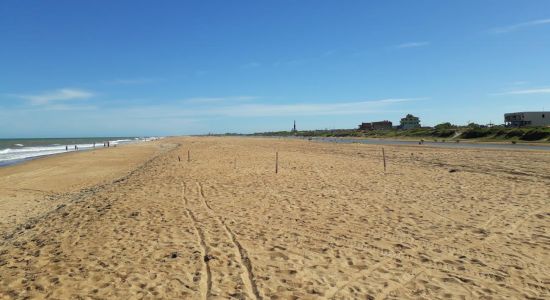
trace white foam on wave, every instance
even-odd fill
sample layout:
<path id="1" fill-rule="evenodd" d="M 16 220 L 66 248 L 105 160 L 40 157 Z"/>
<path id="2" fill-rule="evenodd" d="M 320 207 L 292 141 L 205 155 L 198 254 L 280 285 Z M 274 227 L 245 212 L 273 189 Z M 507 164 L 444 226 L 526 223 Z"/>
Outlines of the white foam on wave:
<path id="1" fill-rule="evenodd" d="M 8 148 L 0 150 L 0 164 L 7 164 L 18 161 L 37 157 L 76 151 L 75 145 L 70 145 L 66 146 L 57 144 L 48 146 L 24 147 L 20 144 L 16 144 L 17 148 Z M 145 138 L 138 138 L 133 140 L 125 139 L 109 141 L 110 145 L 120 145 L 132 143 L 149 141 L 155 139 Z M 94 144 L 76 144 L 78 150 L 89 150 L 94 148 Z M 102 143 L 96 143 L 96 148 L 103 148 Z"/>
<path id="2" fill-rule="evenodd" d="M 60 153 L 67 152 L 65 146 L 43 146 L 39 147 L 33 147 L 13 148 L 9 148 L 0 150 L 0 161 L 6 161 L 19 160 L 41 156 L 48 155 L 56 154 Z M 92 145 L 77 145 L 79 149 L 83 150 L 89 148 L 94 146 Z M 69 147 L 68 151 L 75 151 L 74 147 Z"/>

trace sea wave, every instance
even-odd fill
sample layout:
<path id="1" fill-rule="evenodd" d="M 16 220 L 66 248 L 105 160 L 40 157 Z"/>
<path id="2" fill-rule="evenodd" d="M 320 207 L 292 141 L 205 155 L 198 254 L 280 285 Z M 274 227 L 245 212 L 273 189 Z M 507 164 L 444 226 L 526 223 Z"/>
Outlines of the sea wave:
<path id="1" fill-rule="evenodd" d="M 5 165 L 28 159 L 44 156 L 58 154 L 68 152 L 73 152 L 79 150 L 89 150 L 95 148 L 93 143 L 86 143 L 88 144 L 64 145 L 55 144 L 48 146 L 43 146 L 25 147 L 21 144 L 15 144 L 14 147 L 3 149 L 0 150 L 0 165 Z M 109 141 L 110 146 L 114 146 L 149 141 L 159 139 L 157 138 L 138 138 L 134 139 L 124 139 Z M 99 148 L 103 148 L 103 143 L 96 143 L 95 147 Z"/>

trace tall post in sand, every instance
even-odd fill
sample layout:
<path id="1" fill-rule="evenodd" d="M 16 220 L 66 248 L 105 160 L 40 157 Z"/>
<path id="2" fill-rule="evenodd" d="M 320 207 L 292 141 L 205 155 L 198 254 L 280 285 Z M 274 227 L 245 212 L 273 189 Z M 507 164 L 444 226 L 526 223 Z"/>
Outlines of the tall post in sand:
<path id="1" fill-rule="evenodd" d="M 384 148 L 382 147 L 383 160 L 384 172 L 386 172 L 386 160 Z"/>
<path id="2" fill-rule="evenodd" d="M 190 162 L 190 150 L 188 150 L 187 161 Z"/>
<path id="3" fill-rule="evenodd" d="M 275 172 L 277 175 L 278 171 L 278 150 L 276 153 L 276 157 Z"/>

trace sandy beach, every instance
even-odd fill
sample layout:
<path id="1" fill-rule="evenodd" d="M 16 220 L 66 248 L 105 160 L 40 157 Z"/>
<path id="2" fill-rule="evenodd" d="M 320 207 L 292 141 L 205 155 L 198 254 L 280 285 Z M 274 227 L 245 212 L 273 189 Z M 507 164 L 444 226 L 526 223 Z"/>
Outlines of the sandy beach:
<path id="1" fill-rule="evenodd" d="M 54 156 L 0 169 L 0 299 L 427 299 L 549 299 L 550 292 L 550 152 L 477 149 L 447 149 L 422 146 L 384 146 L 387 168 L 384 173 L 381 145 L 337 144 L 300 140 L 258 138 L 188 137 L 172 138 L 115 148 Z M 279 169 L 275 174 L 276 151 L 279 157 Z"/>

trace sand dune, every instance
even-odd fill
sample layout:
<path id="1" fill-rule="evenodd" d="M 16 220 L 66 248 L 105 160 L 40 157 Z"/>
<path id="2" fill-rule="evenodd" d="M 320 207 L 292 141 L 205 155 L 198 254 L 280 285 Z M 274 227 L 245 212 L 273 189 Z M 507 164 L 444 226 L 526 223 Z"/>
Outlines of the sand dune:
<path id="1" fill-rule="evenodd" d="M 48 158 L 0 170 L 0 206 L 11 208 L 1 212 L 3 238 L 0 244 L 0 296 L 4 298 L 99 299 L 228 299 L 405 299 L 550 298 L 550 238 L 549 234 L 550 200 L 550 156 L 549 152 L 448 149 L 437 149 L 421 146 L 385 146 L 388 164 L 387 173 L 383 171 L 380 146 L 351 144 L 341 145 L 296 140 L 241 138 L 172 138 L 140 146 L 132 145 L 114 150 L 72 154 L 72 164 L 60 166 L 51 161 L 67 159 L 62 157 Z M 113 166 L 108 170 L 89 177 L 75 177 L 70 166 L 91 161 L 96 165 Z M 279 153 L 279 174 L 274 174 L 275 151 Z M 45 180 L 56 166 L 56 179 Z M 191 151 L 191 161 L 187 162 L 187 150 Z M 50 204 L 33 205 L 33 200 Z M 47 193 L 22 190 L 33 188 Z"/>

